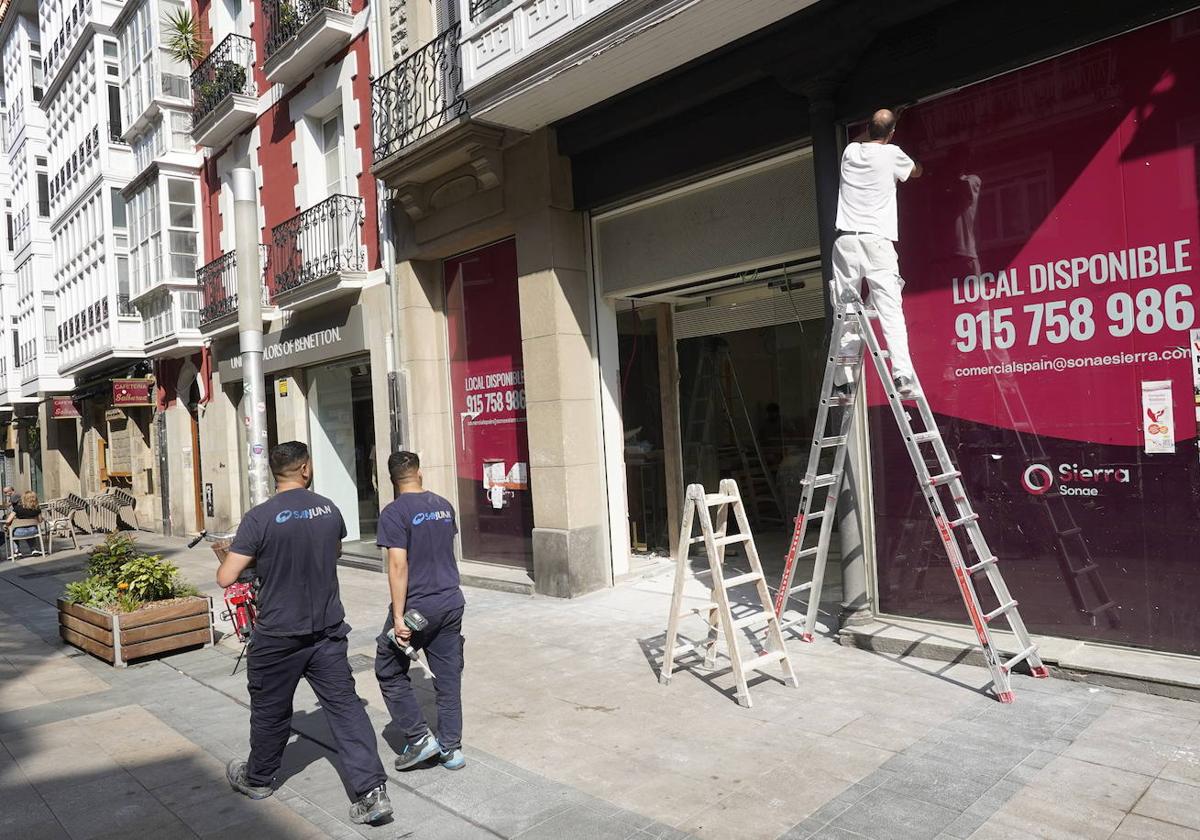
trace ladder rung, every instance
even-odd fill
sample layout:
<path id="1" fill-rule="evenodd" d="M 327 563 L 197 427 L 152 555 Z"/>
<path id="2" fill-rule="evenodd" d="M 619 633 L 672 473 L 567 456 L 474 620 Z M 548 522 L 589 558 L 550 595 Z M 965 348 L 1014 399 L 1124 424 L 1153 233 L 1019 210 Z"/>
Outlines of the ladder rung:
<path id="1" fill-rule="evenodd" d="M 803 485 L 809 485 L 815 488 L 828 486 L 832 486 L 837 478 L 837 474 L 832 473 L 828 474 L 822 474 L 814 476 L 808 476 L 800 482 Z"/>
<path id="2" fill-rule="evenodd" d="M 722 580 L 723 586 L 727 589 L 732 588 L 747 583 L 761 580 L 762 576 L 757 572 L 751 572 L 737 575 Z"/>
<path id="3" fill-rule="evenodd" d="M 968 575 L 972 575 L 998 563 L 998 558 L 994 556 L 982 560 L 978 563 L 968 567 L 965 570 Z"/>
<path id="4" fill-rule="evenodd" d="M 704 605 L 688 608 L 683 612 L 679 613 L 678 617 L 683 618 L 690 617 L 694 614 L 706 614 L 718 606 L 715 602 L 711 602 Z"/>
<path id="5" fill-rule="evenodd" d="M 961 477 L 961 473 L 959 471 L 956 470 L 930 477 L 929 484 L 933 486 L 939 486 L 948 483 Z"/>
<path id="6" fill-rule="evenodd" d="M 1071 570 L 1073 575 L 1077 576 L 1094 572 L 1099 570 L 1100 566 L 1094 562 L 1087 565 L 1076 569 Z"/>
<path id="7" fill-rule="evenodd" d="M 700 652 L 696 645 L 692 644 L 684 644 L 675 648 L 670 654 L 669 659 L 673 661 L 675 659 L 687 653 L 698 653 Z"/>
<path id="8" fill-rule="evenodd" d="M 847 436 L 843 435 L 824 437 L 820 439 L 820 446 L 825 447 L 835 447 L 845 445 L 847 441 Z"/>
<path id="9" fill-rule="evenodd" d="M 1060 537 L 1075 536 L 1082 533 L 1082 528 L 1077 526 L 1071 528 L 1065 529 L 1057 533 Z"/>
<path id="10" fill-rule="evenodd" d="M 771 651 L 755 657 L 744 663 L 742 667 L 743 673 L 748 673 L 754 670 L 760 670 L 769 665 L 782 660 L 786 654 L 781 651 Z"/>
<path id="11" fill-rule="evenodd" d="M 826 510 L 822 509 L 811 513 L 806 516 L 806 521 L 810 521 L 816 519 L 823 519 L 826 514 Z"/>
<path id="12" fill-rule="evenodd" d="M 913 437 L 913 441 L 917 443 L 927 443 L 940 438 L 940 432 L 936 430 L 929 431 L 914 433 Z"/>
<path id="13" fill-rule="evenodd" d="M 733 621 L 731 625 L 732 629 L 740 629 L 762 621 L 769 621 L 775 619 L 775 613 L 771 610 L 763 610 Z"/>
<path id="14" fill-rule="evenodd" d="M 978 513 L 972 513 L 958 519 L 948 522 L 950 528 L 957 528 L 976 521 L 980 518 Z"/>
<path id="15" fill-rule="evenodd" d="M 812 580 L 807 582 L 794 586 L 788 590 L 788 595 L 796 594 L 797 593 L 811 590 L 813 585 Z"/>
<path id="16" fill-rule="evenodd" d="M 714 534 L 714 545 L 718 547 L 739 543 L 748 542 L 750 538 L 749 534 L 738 533 L 731 535 L 720 535 Z M 705 540 L 704 534 L 688 540 L 690 544 L 703 544 Z"/>
<path id="17" fill-rule="evenodd" d="M 1008 612 L 1017 607 L 1017 600 L 1012 600 L 998 607 L 991 612 L 984 615 L 983 620 L 986 622 L 990 622 L 999 616 Z"/>
<path id="18" fill-rule="evenodd" d="M 797 552 L 795 559 L 803 559 L 809 557 L 816 556 L 819 552 L 820 548 L 819 545 Z"/>
<path id="19" fill-rule="evenodd" d="M 1017 664 L 1025 660 L 1037 651 L 1037 644 L 1032 644 L 1001 665 L 1005 671 L 1010 671 Z"/>
<path id="20" fill-rule="evenodd" d="M 1094 615 L 1113 609 L 1117 607 L 1117 602 L 1113 601 L 1108 601 L 1106 603 L 1087 611 Z"/>
<path id="21" fill-rule="evenodd" d="M 738 497 L 729 495 L 719 494 L 705 494 L 705 504 L 710 507 L 728 504 L 738 501 Z"/>

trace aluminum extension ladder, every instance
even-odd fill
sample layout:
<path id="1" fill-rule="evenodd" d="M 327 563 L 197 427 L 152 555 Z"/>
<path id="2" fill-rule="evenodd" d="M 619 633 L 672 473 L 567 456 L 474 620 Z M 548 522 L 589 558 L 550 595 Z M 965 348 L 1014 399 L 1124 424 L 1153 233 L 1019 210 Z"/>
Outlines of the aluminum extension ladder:
<path id="1" fill-rule="evenodd" d="M 717 494 L 707 494 L 700 483 L 687 487 L 680 537 L 676 554 L 676 573 L 659 682 L 669 684 L 678 657 L 703 650 L 705 667 L 715 667 L 717 640 L 723 634 L 736 686 L 737 701 L 744 707 L 750 707 L 751 701 L 747 685 L 747 675 L 779 662 L 784 675 L 795 688 L 799 686 L 783 637 L 779 618 L 772 604 L 744 505 L 736 481 L 724 479 Z M 704 544 L 708 560 L 708 571 L 697 574 L 711 575 L 713 602 L 684 611 L 682 602 L 691 545 Z M 695 613 L 706 618 L 709 635 L 702 646 L 690 642 L 677 646 L 680 619 Z M 726 546 L 743 543 L 751 571 L 725 577 L 724 558 Z M 767 631 L 767 644 L 752 652 L 742 653 L 738 646 L 737 632 L 764 623 Z M 733 614 L 729 593 L 733 588 L 754 585 L 754 601 L 737 605 L 748 609 L 743 613 Z M 729 533 L 729 515 L 731 508 L 738 528 L 737 533 Z M 758 631 L 744 634 L 757 646 Z M 693 537 L 694 524 L 698 519 L 701 534 Z M 715 528 L 709 511 L 717 508 Z"/>
<path id="2" fill-rule="evenodd" d="M 802 640 L 811 641 L 817 617 L 837 499 L 843 479 L 847 444 L 853 429 L 855 403 L 863 382 L 863 354 L 848 358 L 837 355 L 843 333 L 857 330 L 880 378 L 912 462 L 926 502 L 946 552 L 988 668 L 998 700 L 1009 704 L 1014 698 L 1009 676 L 1015 665 L 1026 661 L 1035 677 L 1049 676 L 1025 627 L 980 526 L 978 514 L 971 507 L 961 475 L 955 467 L 918 382 L 916 398 L 900 398 L 892 379 L 874 327 L 879 314 L 860 300 L 837 306 L 810 455 L 802 488 L 802 496 L 780 586 L 776 594 L 775 613 L 781 617 L 792 594 L 809 592 L 807 610 L 803 618 L 780 624 L 783 629 L 803 622 Z M 1003 662 L 992 643 L 989 627 L 999 618 L 1006 619 L 1018 642 L 1019 652 Z M 975 582 L 981 574 L 991 586 L 999 606 L 984 613 Z M 797 560 L 814 558 L 813 580 L 793 586 Z M 852 382 L 838 393 L 833 376 L 839 365 L 852 369 Z M 810 523 L 821 522 L 816 545 L 803 547 Z M 830 407 L 843 407 L 836 430 L 830 428 Z M 915 402 L 921 428 L 916 428 L 904 402 Z M 967 550 L 974 553 L 973 561 L 968 566 L 958 534 L 965 531 Z M 813 510 L 818 488 L 827 490 L 819 510 Z M 936 474 L 927 464 L 927 451 L 938 461 Z M 832 465 L 822 472 L 822 462 L 832 454 Z M 953 518 L 947 515 L 948 506 L 956 512 Z"/>

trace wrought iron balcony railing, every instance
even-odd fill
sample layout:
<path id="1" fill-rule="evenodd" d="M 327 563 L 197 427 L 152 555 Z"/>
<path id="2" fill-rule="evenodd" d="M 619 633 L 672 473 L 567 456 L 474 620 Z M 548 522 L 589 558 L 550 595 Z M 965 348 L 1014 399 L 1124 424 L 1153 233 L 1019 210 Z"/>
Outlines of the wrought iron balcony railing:
<path id="1" fill-rule="evenodd" d="M 253 71 L 254 63 L 254 45 L 251 39 L 243 36 L 231 34 L 217 45 L 191 75 L 191 84 L 193 99 L 193 120 L 196 125 L 216 108 L 228 95 L 236 94 L 255 97 L 257 90 Z"/>
<path id="2" fill-rule="evenodd" d="M 476 22 L 483 20 L 496 10 L 509 4 L 513 0 L 470 0 L 469 7 L 469 13 L 471 21 Z"/>
<path id="3" fill-rule="evenodd" d="M 268 58 L 293 37 L 307 22 L 321 11 L 327 9 L 350 13 L 350 0 L 264 0 L 262 7 L 265 18 L 265 53 Z"/>
<path id="4" fill-rule="evenodd" d="M 213 322 L 237 312 L 238 304 L 238 287 L 236 250 L 224 254 L 196 271 L 197 282 L 200 287 L 201 297 L 201 307 L 199 311 L 199 324 L 202 329 Z M 273 299 L 272 287 L 264 282 L 262 301 L 263 305 L 269 305 Z M 260 245 L 260 260 L 266 277 L 267 256 L 268 250 L 266 245 Z"/>
<path id="5" fill-rule="evenodd" d="M 275 293 L 279 294 L 340 273 L 366 271 L 366 260 L 362 240 L 362 230 L 365 220 L 365 206 L 362 198 L 344 195 L 335 195 L 273 228 L 268 271 Z"/>
<path id="6" fill-rule="evenodd" d="M 468 105 L 462 93 L 462 70 L 459 45 L 461 26 L 456 24 L 425 46 L 409 55 L 392 69 L 372 82 L 374 141 L 374 158 L 378 162 L 468 112 Z"/>

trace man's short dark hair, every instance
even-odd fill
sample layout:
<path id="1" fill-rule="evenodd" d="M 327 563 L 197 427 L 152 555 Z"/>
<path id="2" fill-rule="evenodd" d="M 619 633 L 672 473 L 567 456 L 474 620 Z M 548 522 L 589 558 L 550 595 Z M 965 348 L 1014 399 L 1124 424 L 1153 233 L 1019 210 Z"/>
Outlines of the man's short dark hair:
<path id="1" fill-rule="evenodd" d="M 397 483 L 414 475 L 420 470 L 420 459 L 416 453 L 408 451 L 397 451 L 390 455 L 388 461 L 388 470 L 391 481 Z"/>
<path id="2" fill-rule="evenodd" d="M 890 111 L 883 110 L 875 113 L 870 120 L 868 129 L 869 137 L 874 140 L 882 140 L 888 138 L 894 130 L 896 125 L 896 116 Z"/>
<path id="3" fill-rule="evenodd" d="M 294 471 L 310 459 L 309 447 L 304 443 L 299 441 L 289 441 L 278 444 L 269 451 L 269 465 L 274 476 L 278 477 L 286 475 Z"/>

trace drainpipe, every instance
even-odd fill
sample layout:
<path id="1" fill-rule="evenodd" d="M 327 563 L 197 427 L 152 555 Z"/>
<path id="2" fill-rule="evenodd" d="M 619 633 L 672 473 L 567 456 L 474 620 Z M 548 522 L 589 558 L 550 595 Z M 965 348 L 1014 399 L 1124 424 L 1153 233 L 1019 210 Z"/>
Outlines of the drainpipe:
<path id="1" fill-rule="evenodd" d="M 848 444 L 844 478 L 837 505 L 843 595 L 839 618 L 839 627 L 868 623 L 872 618 L 868 590 L 859 492 L 865 488 L 863 480 L 864 449 L 863 444 L 866 417 L 863 400 L 859 400 L 854 431 Z M 823 275 L 827 281 L 824 285 L 824 299 L 826 319 L 826 345 L 829 340 L 833 322 L 833 303 L 831 293 L 832 262 L 839 183 L 840 150 L 834 103 L 834 83 L 830 80 L 821 80 L 808 86 L 805 91 L 809 104 L 819 236 Z M 863 375 L 868 371 L 864 364 Z"/>
<path id="2" fill-rule="evenodd" d="M 234 224 L 238 293 L 238 320 L 244 391 L 243 408 L 248 440 L 247 448 L 250 502 L 252 506 L 266 502 L 269 496 L 269 477 L 267 447 L 267 429 L 263 359 L 262 306 L 262 272 L 258 242 L 257 198 L 254 176 L 251 169 L 244 167 L 233 170 Z"/>
<path id="3" fill-rule="evenodd" d="M 408 441 L 406 426 L 406 412 L 399 346 L 399 295 L 396 283 L 396 252 L 393 235 L 392 202 L 388 195 L 388 186 L 377 178 L 377 238 L 386 286 L 388 290 L 389 332 L 385 338 L 385 350 L 389 404 L 389 435 L 390 453 L 404 448 Z M 370 52 L 372 80 L 392 69 L 393 64 L 390 37 L 389 5 L 383 0 L 370 4 L 372 44 Z M 372 101 L 372 120 L 388 118 L 386 114 L 375 114 Z"/>

